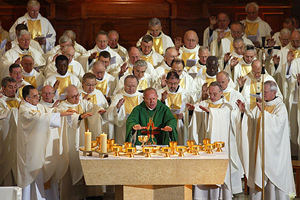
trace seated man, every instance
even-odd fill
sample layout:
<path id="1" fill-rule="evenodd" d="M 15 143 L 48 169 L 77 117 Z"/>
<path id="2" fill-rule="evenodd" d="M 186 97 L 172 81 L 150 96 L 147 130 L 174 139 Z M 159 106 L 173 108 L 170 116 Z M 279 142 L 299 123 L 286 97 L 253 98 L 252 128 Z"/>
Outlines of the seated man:
<path id="1" fill-rule="evenodd" d="M 163 59 L 163 58 L 160 54 L 153 50 L 153 38 L 149 35 L 145 35 L 142 39 L 140 47 L 142 54 L 141 59 L 145 61 L 149 62 L 154 66 L 152 67 L 156 68 L 162 63 Z"/>
<path id="2" fill-rule="evenodd" d="M 174 44 L 171 38 L 163 33 L 162 30 L 162 28 L 160 20 L 157 18 L 152 18 L 149 22 L 148 26 L 148 30 L 146 34 L 149 35 L 153 37 L 153 48 L 155 51 L 163 56 L 165 53 L 166 49 L 170 47 L 174 47 Z M 141 37 L 137 43 L 137 47 L 141 45 L 142 38 Z"/>
<path id="3" fill-rule="evenodd" d="M 190 70 L 188 72 L 189 74 L 196 73 L 197 76 L 201 74 L 205 74 L 206 72 L 206 62 L 208 57 L 212 55 L 211 54 L 208 47 L 204 46 L 201 46 L 199 49 L 199 51 L 198 55 L 199 59 L 196 65 L 190 68 Z"/>
<path id="4" fill-rule="evenodd" d="M 22 69 L 20 65 L 13 63 L 15 64 L 12 64 L 9 68 L 9 73 L 10 77 L 14 78 L 16 80 L 17 84 L 17 88 L 16 97 L 21 99 L 22 97 L 22 88 L 26 85 L 30 85 L 30 83 L 29 83 L 23 79 L 22 74 Z"/>
<path id="5" fill-rule="evenodd" d="M 127 56 L 127 52 L 126 48 L 125 48 L 118 43 L 119 39 L 119 34 L 118 32 L 114 30 L 110 30 L 108 33 L 108 44 L 112 50 L 113 50 L 120 55 L 124 62 L 126 57 Z"/>
<path id="6" fill-rule="evenodd" d="M 171 64 L 173 60 L 173 59 L 177 58 L 178 54 L 178 53 L 175 47 L 168 47 L 165 52 L 164 59 L 164 60 L 160 66 L 155 69 L 159 78 L 163 77 L 161 76 L 166 76 L 166 75 L 171 69 Z"/>
<path id="7" fill-rule="evenodd" d="M 138 139 L 138 136 L 142 134 L 148 134 L 148 133 L 141 131 L 149 128 L 149 142 L 152 144 L 164 145 L 168 145 L 170 141 L 177 141 L 178 134 L 177 131 L 177 123 L 175 118 L 168 107 L 161 102 L 157 100 L 158 96 L 156 90 L 152 88 L 147 88 L 144 92 L 143 102 L 139 105 L 133 109 L 127 120 L 126 125 L 126 135 L 125 142 L 131 142 L 136 145 L 140 145 L 141 144 Z M 156 127 L 159 129 L 154 132 L 153 128 Z"/>

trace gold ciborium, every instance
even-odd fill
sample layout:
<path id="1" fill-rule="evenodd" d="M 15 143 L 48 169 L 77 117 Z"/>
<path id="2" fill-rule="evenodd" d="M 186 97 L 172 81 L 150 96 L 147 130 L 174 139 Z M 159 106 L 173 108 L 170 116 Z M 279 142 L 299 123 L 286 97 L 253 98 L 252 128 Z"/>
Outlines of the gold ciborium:
<path id="1" fill-rule="evenodd" d="M 147 135 L 139 135 L 138 137 L 138 141 L 142 143 L 141 147 L 144 147 L 144 143 L 148 142 L 149 138 Z"/>
<path id="2" fill-rule="evenodd" d="M 161 148 L 160 146 L 157 146 L 153 147 L 153 153 L 157 153 Z"/>
<path id="3" fill-rule="evenodd" d="M 177 149 L 177 141 L 170 141 L 169 144 L 170 148 L 171 146 L 172 152 L 171 150 L 171 155 L 177 155 L 176 151 Z"/>
<path id="4" fill-rule="evenodd" d="M 91 148 L 95 148 L 97 145 L 97 141 L 91 141 Z"/>
<path id="5" fill-rule="evenodd" d="M 187 147 L 183 146 L 178 146 L 177 148 L 177 152 L 179 152 L 179 156 L 178 154 L 179 157 L 184 157 L 184 153 L 187 151 Z"/>
<path id="6" fill-rule="evenodd" d="M 108 139 L 107 142 L 107 149 L 108 151 L 112 151 L 112 146 L 114 145 L 115 141 L 114 139 Z"/>
<path id="7" fill-rule="evenodd" d="M 118 152 L 122 151 L 122 146 L 118 145 L 114 145 L 113 147 L 112 145 L 112 151 L 115 153 L 114 156 L 120 156 L 120 153 Z"/>
<path id="8" fill-rule="evenodd" d="M 205 145 L 206 151 L 206 153 L 209 154 L 213 154 L 213 151 L 212 151 L 215 147 L 215 145 L 213 144 L 207 144 Z"/>
<path id="9" fill-rule="evenodd" d="M 153 153 L 153 147 L 143 147 L 143 152 L 145 153 L 145 157 L 146 157 L 150 158 L 151 156 L 152 151 Z"/>
<path id="10" fill-rule="evenodd" d="M 164 157 L 170 157 L 170 154 L 172 150 L 171 147 L 163 147 L 162 150 L 163 153 L 165 153 Z"/>
<path id="11" fill-rule="evenodd" d="M 193 155 L 200 155 L 199 152 L 201 150 L 202 146 L 200 145 L 194 145 L 190 148 L 192 148 Z"/>
<path id="12" fill-rule="evenodd" d="M 222 152 L 222 148 L 226 145 L 225 144 L 224 142 L 218 141 L 219 142 L 214 142 L 215 147 L 217 148 L 216 152 Z"/>
<path id="13" fill-rule="evenodd" d="M 210 144 L 210 139 L 208 138 L 204 138 L 203 141 L 203 145 Z"/>
<path id="14" fill-rule="evenodd" d="M 124 148 L 126 153 L 127 155 L 127 153 L 126 149 L 132 147 L 132 143 L 130 142 L 125 142 L 124 144 Z"/>
<path id="15" fill-rule="evenodd" d="M 128 147 L 126 150 L 126 152 L 128 156 L 128 157 L 133 158 L 134 156 L 135 151 L 136 153 L 136 148 L 134 147 Z"/>
<path id="16" fill-rule="evenodd" d="M 188 148 L 189 146 L 188 153 L 193 153 L 192 150 L 192 146 L 195 145 L 195 141 L 193 140 L 188 140 L 187 142 Z"/>

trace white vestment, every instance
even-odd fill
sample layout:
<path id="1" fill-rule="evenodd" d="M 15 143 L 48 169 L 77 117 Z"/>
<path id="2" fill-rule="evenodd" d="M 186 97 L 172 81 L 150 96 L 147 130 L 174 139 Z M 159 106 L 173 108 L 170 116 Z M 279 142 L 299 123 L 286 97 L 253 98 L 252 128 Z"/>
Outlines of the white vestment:
<path id="1" fill-rule="evenodd" d="M 16 21 L 12 26 L 9 31 L 10 36 L 11 40 L 13 40 L 17 38 L 15 31 L 15 27 L 19 24 L 25 23 L 23 24 L 27 25 L 29 32 L 31 32 L 32 38 L 33 39 L 38 36 L 41 37 L 46 37 L 47 35 L 52 34 L 51 37 L 47 38 L 46 39 L 46 45 L 42 45 L 44 46 L 42 47 L 45 53 L 46 53 L 52 49 L 54 47 L 56 39 L 56 33 L 54 29 L 48 19 L 47 19 L 40 14 L 37 15 L 39 16 L 35 19 L 32 19 L 29 15 L 27 12 L 25 15 L 17 19 Z M 29 25 L 30 21 L 36 21 L 40 20 L 41 31 L 40 33 L 37 27 L 33 27 L 33 29 L 34 31 L 31 30 Z"/>
<path id="2" fill-rule="evenodd" d="M 142 53 L 141 54 L 141 59 L 143 60 L 151 63 L 155 69 L 159 66 L 160 66 L 164 59 L 163 56 L 156 52 L 157 51 L 151 50 L 151 52 L 147 55 L 146 55 Z"/>
<path id="3" fill-rule="evenodd" d="M 197 64 L 190 68 L 191 69 L 187 72 L 190 74 L 196 73 L 196 76 L 194 77 L 201 75 L 201 74 L 205 74 L 206 72 L 206 65 L 201 64 L 200 61 L 200 59 L 197 63 Z"/>
<path id="4" fill-rule="evenodd" d="M 25 72 L 23 68 L 22 73 L 23 79 L 32 85 L 39 91 L 42 89 L 45 79 L 45 78 L 42 74 L 38 72 L 34 69 L 29 73 Z"/>
<path id="5" fill-rule="evenodd" d="M 155 69 L 158 76 L 160 79 L 163 75 L 167 75 L 167 74 L 171 69 L 170 65 L 169 67 L 168 64 L 167 65 L 166 61 L 163 61 L 160 66 Z"/>
<path id="6" fill-rule="evenodd" d="M 213 31 L 210 37 L 210 34 L 209 36 L 210 30 L 208 26 L 204 31 L 203 36 L 203 46 L 209 47 L 211 42 L 219 38 L 218 37 L 218 36 L 221 31 L 224 31 L 225 35 L 225 38 L 230 36 L 231 32 L 230 28 L 228 27 L 227 29 L 223 30 L 222 30 L 218 28 L 214 30 Z"/>
<path id="7" fill-rule="evenodd" d="M 117 78 L 114 77 L 106 72 L 105 71 L 103 78 L 101 80 L 97 79 L 96 80 L 97 82 L 96 89 L 100 90 L 103 94 L 104 95 L 110 97 L 113 95 L 117 84 Z M 92 73 L 94 72 L 92 71 L 91 71 Z"/>
<path id="8" fill-rule="evenodd" d="M 116 48 L 109 48 L 112 50 L 119 54 L 119 55 L 122 59 L 124 61 L 125 60 L 128 53 L 125 47 L 124 47 L 119 44 L 118 43 Z"/>
<path id="9" fill-rule="evenodd" d="M 186 63 L 187 65 L 187 60 L 189 59 L 196 60 L 194 61 L 198 62 L 199 56 L 198 56 L 200 45 L 198 44 L 194 47 L 196 48 L 190 49 L 187 48 L 183 45 L 179 50 L 179 54 L 178 58 L 181 58 L 184 62 L 186 66 L 187 71 L 189 71 L 189 69 L 193 66 L 187 66 Z"/>

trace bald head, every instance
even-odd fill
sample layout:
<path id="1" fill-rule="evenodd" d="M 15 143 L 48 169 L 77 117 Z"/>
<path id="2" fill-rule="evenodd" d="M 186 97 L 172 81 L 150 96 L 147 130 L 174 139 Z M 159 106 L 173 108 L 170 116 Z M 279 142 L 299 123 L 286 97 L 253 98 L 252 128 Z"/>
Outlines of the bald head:
<path id="1" fill-rule="evenodd" d="M 93 66 L 93 70 L 92 68 L 93 73 L 96 77 L 98 79 L 102 79 L 104 75 L 106 70 L 105 65 L 105 63 L 101 61 L 96 61 Z"/>
<path id="2" fill-rule="evenodd" d="M 252 73 L 255 79 L 259 80 L 261 77 L 262 65 L 260 61 L 259 60 L 255 60 L 254 62 L 253 60 L 252 67 Z"/>
<path id="3" fill-rule="evenodd" d="M 165 52 L 164 59 L 168 66 L 171 66 L 171 64 L 174 58 L 175 59 L 178 55 L 178 53 L 175 47 L 168 47 Z"/>
<path id="4" fill-rule="evenodd" d="M 191 30 L 190 30 L 186 32 L 184 36 L 184 44 L 187 49 L 194 49 L 198 43 L 199 40 L 198 39 L 197 33 L 195 31 Z"/>
<path id="5" fill-rule="evenodd" d="M 70 64 L 73 59 L 75 54 L 75 50 L 73 46 L 65 46 L 62 50 L 62 55 L 65 55 L 68 59 L 68 61 Z"/>
<path id="6" fill-rule="evenodd" d="M 222 71 L 218 73 L 216 77 L 217 83 L 218 81 L 221 86 L 222 86 L 223 90 L 225 90 L 227 88 L 230 81 L 230 78 L 228 73 L 224 71 Z"/>
<path id="7" fill-rule="evenodd" d="M 220 13 L 219 15 L 218 13 L 217 19 L 218 19 L 217 23 L 219 28 L 223 30 L 226 30 L 227 29 L 230 22 L 229 16 L 225 13 Z"/>
<path id="8" fill-rule="evenodd" d="M 140 50 L 136 47 L 130 47 L 128 51 L 128 53 L 130 64 L 134 65 L 134 64 L 138 59 L 139 61 L 141 57 L 141 53 Z"/>
<path id="9" fill-rule="evenodd" d="M 42 100 L 48 103 L 54 103 L 54 100 L 53 99 L 55 95 L 55 91 L 53 87 L 49 85 L 47 85 L 43 87 L 41 91 L 41 94 Z"/>
<path id="10" fill-rule="evenodd" d="M 293 31 L 290 37 L 290 39 L 292 47 L 296 49 L 300 47 L 300 35 L 299 31 L 295 30 L 296 31 Z"/>
<path id="11" fill-rule="evenodd" d="M 65 88 L 65 93 L 67 101 L 72 104 L 78 104 L 79 102 L 79 93 L 77 87 L 73 85 L 71 85 Z"/>

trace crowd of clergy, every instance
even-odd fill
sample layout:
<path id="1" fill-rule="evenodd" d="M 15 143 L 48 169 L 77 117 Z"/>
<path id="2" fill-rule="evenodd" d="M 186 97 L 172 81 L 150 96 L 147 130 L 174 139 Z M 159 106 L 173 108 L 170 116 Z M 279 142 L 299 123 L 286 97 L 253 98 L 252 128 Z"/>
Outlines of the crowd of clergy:
<path id="1" fill-rule="evenodd" d="M 187 145 L 187 140 L 194 140 L 199 145 L 204 138 L 210 138 L 212 143 L 216 141 L 224 141 L 228 153 L 229 163 L 224 184 L 215 186 L 197 185 L 193 187 L 193 199 L 233 199 L 234 195 L 242 192 L 242 178 L 246 180 L 249 188 L 251 199 L 261 199 L 262 187 L 266 190 L 267 199 L 288 199 L 295 196 L 295 186 L 291 162 L 292 155 L 297 158 L 299 149 L 299 125 L 300 43 L 299 19 L 293 17 L 285 18 L 281 31 L 274 34 L 270 26 L 258 16 L 259 7 L 254 1 L 245 6 L 247 17 L 242 21 L 231 21 L 225 12 L 209 18 L 210 24 L 204 31 L 203 40 L 200 41 L 195 31 L 189 30 L 181 37 L 171 38 L 163 33 L 160 19 L 152 18 L 144 36 L 138 37 L 136 45 L 127 49 L 119 44 L 119 33 L 114 30 L 100 30 L 95 38 L 95 48 L 88 50 L 76 42 L 76 32 L 67 29 L 61 36 L 57 36 L 55 30 L 49 21 L 39 13 L 40 5 L 37 0 L 30 0 L 27 5 L 27 13 L 16 21 L 8 32 L 1 28 L 0 72 L 1 84 L 0 111 L 0 186 L 18 186 L 22 188 L 23 199 L 81 199 L 93 196 L 101 196 L 107 191 L 105 186 L 86 186 L 79 158 L 79 147 L 84 146 L 84 133 L 88 128 L 92 133 L 92 141 L 103 131 L 118 144 L 123 144 L 126 140 L 126 121 L 132 110 L 144 100 L 143 90 L 154 87 L 156 94 L 155 98 L 169 108 L 177 122 L 177 131 L 172 140 L 177 140 L 178 145 Z M 262 145 L 262 107 L 264 103 L 265 146 Z M 261 163 L 263 147 L 265 151 L 265 170 L 262 172 Z M 264 94 L 261 93 L 264 79 Z"/>

